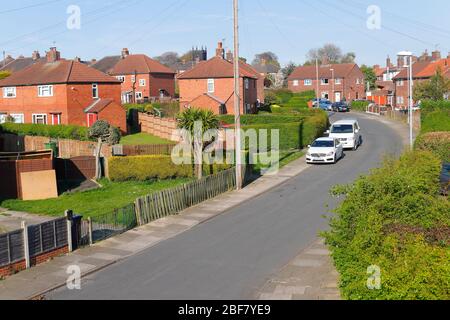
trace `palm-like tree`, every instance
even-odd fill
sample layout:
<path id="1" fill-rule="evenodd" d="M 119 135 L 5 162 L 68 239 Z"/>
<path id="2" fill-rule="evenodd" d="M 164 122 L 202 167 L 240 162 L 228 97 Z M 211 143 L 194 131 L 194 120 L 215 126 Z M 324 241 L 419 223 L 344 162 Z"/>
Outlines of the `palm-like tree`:
<path id="1" fill-rule="evenodd" d="M 203 160 L 203 152 L 207 146 L 214 142 L 216 134 L 212 135 L 209 141 L 203 141 L 204 135 L 207 131 L 216 133 L 219 128 L 219 119 L 212 111 L 195 108 L 189 108 L 177 115 L 178 128 L 186 130 L 191 134 L 194 151 L 194 156 L 197 160 L 196 171 L 196 175 L 198 179 L 202 179 L 202 174 L 203 168 L 202 164 Z M 201 130 L 198 130 L 196 124 L 201 122 Z"/>

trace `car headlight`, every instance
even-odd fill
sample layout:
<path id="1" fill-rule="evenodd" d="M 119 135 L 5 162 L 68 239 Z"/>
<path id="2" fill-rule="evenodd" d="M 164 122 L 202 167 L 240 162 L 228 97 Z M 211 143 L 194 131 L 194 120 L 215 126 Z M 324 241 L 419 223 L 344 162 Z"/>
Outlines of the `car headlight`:
<path id="1" fill-rule="evenodd" d="M 329 153 L 328 152 L 327 157 L 332 156 L 334 156 L 335 152 L 334 151 Z"/>

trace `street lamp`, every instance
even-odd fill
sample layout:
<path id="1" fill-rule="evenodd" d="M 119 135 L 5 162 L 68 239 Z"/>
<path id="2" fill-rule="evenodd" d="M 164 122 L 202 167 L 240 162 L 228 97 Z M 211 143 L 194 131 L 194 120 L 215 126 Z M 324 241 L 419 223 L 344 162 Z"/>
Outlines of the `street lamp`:
<path id="1" fill-rule="evenodd" d="M 409 58 L 409 62 L 403 67 L 407 68 L 408 74 L 409 85 L 408 88 L 408 113 L 410 137 L 410 148 L 413 149 L 413 143 L 414 145 L 413 138 L 413 96 L 412 98 L 413 92 L 413 79 L 412 60 L 412 56 L 413 56 L 412 52 L 408 51 L 402 51 L 398 53 L 398 57 Z"/>
<path id="2" fill-rule="evenodd" d="M 333 80 L 332 89 L 332 101 L 335 102 L 336 102 L 335 99 L 335 83 L 334 70 L 332 67 L 330 70 L 332 74 L 332 82 Z"/>

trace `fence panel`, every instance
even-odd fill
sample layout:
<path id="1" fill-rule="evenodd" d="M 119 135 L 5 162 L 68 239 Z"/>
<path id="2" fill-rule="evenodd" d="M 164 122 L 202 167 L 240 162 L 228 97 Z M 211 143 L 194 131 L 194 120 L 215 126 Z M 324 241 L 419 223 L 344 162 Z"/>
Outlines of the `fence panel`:
<path id="1" fill-rule="evenodd" d="M 56 219 L 36 225 L 28 226 L 28 238 L 30 258 L 32 258 L 44 253 L 48 252 L 52 250 L 60 248 L 68 244 L 67 237 L 67 226 L 65 218 Z"/>
<path id="2" fill-rule="evenodd" d="M 11 232 L 0 235 L 0 266 L 4 266 L 24 259 L 23 231 L 24 230 L 18 230 Z"/>
<path id="3" fill-rule="evenodd" d="M 114 155 L 121 156 L 129 156 L 152 155 L 170 155 L 172 151 L 176 145 L 174 144 L 158 144 L 154 145 L 118 145 L 113 147 L 113 151 Z"/>

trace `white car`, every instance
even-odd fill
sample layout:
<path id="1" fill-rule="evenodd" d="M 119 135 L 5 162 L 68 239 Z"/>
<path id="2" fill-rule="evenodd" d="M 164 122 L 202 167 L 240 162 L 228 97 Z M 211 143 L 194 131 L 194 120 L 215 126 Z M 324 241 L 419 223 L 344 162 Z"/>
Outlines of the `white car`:
<path id="1" fill-rule="evenodd" d="M 335 163 L 342 158 L 344 154 L 342 145 L 339 140 L 333 138 L 326 137 L 320 138 L 314 141 L 312 145 L 310 145 L 306 157 L 306 163 Z"/>
<path id="2" fill-rule="evenodd" d="M 362 143 L 362 138 L 361 129 L 357 120 L 341 120 L 334 123 L 331 127 L 326 133 L 331 138 L 339 140 L 343 146 L 344 149 L 350 149 L 357 150 Z"/>

